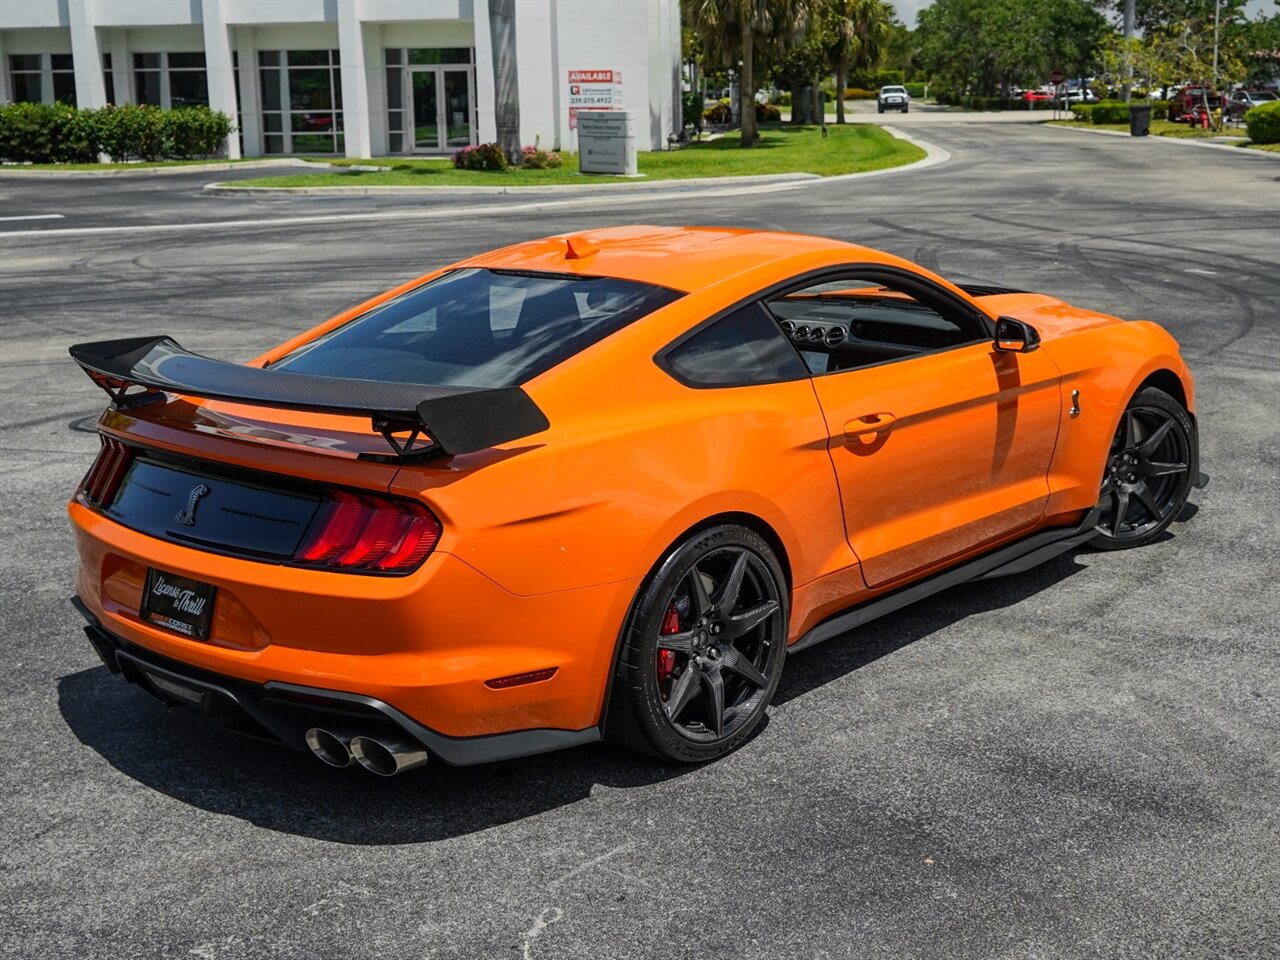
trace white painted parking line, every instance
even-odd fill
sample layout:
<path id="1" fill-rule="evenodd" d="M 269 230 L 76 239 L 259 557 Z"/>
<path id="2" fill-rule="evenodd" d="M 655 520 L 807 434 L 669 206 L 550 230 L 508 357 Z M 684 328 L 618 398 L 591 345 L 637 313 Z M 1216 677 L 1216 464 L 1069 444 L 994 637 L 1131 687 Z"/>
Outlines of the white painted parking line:
<path id="1" fill-rule="evenodd" d="M 35 220 L 65 219 L 64 215 L 58 214 L 44 214 L 40 215 L 28 215 L 22 216 L 0 217 L 0 222 L 26 221 Z"/>

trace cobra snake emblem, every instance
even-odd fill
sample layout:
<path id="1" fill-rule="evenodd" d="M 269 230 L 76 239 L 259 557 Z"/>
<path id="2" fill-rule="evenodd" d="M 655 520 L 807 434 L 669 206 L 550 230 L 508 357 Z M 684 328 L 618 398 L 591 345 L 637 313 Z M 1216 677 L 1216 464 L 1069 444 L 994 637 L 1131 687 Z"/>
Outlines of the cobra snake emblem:
<path id="1" fill-rule="evenodd" d="M 195 513 L 199 500 L 211 492 L 210 488 L 205 483 L 200 483 L 191 489 L 186 508 L 174 516 L 174 520 L 184 525 L 195 526 Z"/>

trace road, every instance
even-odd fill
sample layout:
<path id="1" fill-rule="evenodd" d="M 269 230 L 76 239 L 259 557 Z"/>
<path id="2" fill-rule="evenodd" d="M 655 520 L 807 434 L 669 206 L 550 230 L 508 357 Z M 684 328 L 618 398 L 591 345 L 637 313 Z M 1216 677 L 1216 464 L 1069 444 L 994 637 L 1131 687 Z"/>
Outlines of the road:
<path id="1" fill-rule="evenodd" d="M 1276 536 L 1280 497 L 1280 163 L 1276 157 L 1019 125 L 935 125 L 926 135 L 953 158 L 927 170 L 732 197 L 626 197 L 563 206 L 500 204 L 450 216 L 462 200 L 264 200 L 200 196 L 203 176 L 93 182 L 0 180 L 0 216 L 62 214 L 65 219 L 0 222 L 0 444 L 0 651 L 1 770 L 0 955 L 37 958 L 905 958 L 1274 957 L 1279 937 L 1280 550 Z M 1207 490 L 1195 494 L 1196 515 L 1151 548 L 1123 554 L 1072 553 L 1022 576 L 958 588 L 791 659 L 765 731 L 737 753 L 708 767 L 677 770 L 599 746 L 477 769 L 440 766 L 386 781 L 216 732 L 199 716 L 163 708 L 98 665 L 69 606 L 74 560 L 62 505 L 98 446 L 91 427 L 104 398 L 65 356 L 72 341 L 166 332 L 197 351 L 240 360 L 377 291 L 467 253 L 544 234 L 630 222 L 722 224 L 815 232 L 887 249 L 949 276 L 1041 290 L 1098 310 L 1162 321 L 1181 341 L 1197 375 Z"/>

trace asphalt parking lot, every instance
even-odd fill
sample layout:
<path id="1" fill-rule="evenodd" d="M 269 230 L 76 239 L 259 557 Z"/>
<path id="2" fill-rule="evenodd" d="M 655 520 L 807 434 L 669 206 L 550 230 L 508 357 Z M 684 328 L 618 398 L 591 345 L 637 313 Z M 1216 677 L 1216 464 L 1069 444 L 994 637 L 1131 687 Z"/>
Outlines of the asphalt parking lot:
<path id="1" fill-rule="evenodd" d="M 615 197 L 564 204 L 383 199 L 265 200 L 201 196 L 208 175 L 70 182 L 0 180 L 0 217 L 61 214 L 63 219 L 0 222 L 0 652 L 0 832 L 0 955 L 37 958 L 898 958 L 1275 957 L 1280 943 L 1280 432 L 1280 157 L 1022 126 L 936 125 L 921 133 L 953 157 L 927 170 L 739 196 Z M 958 588 L 790 660 L 766 730 L 729 759 L 698 769 L 674 769 L 598 746 L 481 768 L 427 770 L 387 781 L 219 733 L 194 714 L 167 710 L 107 673 L 84 640 L 70 596 L 74 561 L 62 505 L 98 446 L 91 427 L 104 398 L 65 355 L 70 342 L 164 332 L 196 351 L 240 360 L 375 292 L 465 254 L 542 234 L 635 222 L 720 224 L 821 233 L 886 249 L 956 279 L 987 280 L 1052 293 L 1089 308 L 1161 321 L 1180 339 L 1197 375 L 1204 466 L 1214 482 L 1192 498 L 1199 512 L 1149 549 L 1119 554 L 1073 553 L 1022 576 Z"/>

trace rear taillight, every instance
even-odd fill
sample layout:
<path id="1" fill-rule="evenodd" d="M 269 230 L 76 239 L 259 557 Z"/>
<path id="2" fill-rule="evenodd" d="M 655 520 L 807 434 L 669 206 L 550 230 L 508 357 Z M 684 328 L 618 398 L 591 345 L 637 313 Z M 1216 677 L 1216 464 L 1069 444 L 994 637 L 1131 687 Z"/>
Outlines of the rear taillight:
<path id="1" fill-rule="evenodd" d="M 416 568 L 434 547 L 441 533 L 441 526 L 435 516 L 421 504 L 333 490 L 319 510 L 293 559 L 297 563 L 339 570 L 404 573 Z"/>
<path id="2" fill-rule="evenodd" d="M 112 437 L 100 434 L 101 446 L 99 453 L 82 484 L 82 493 L 88 501 L 99 508 L 106 508 L 112 503 L 127 470 L 136 453 L 134 448 Z"/>

